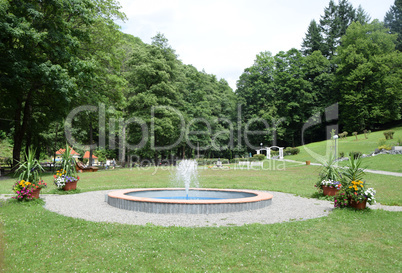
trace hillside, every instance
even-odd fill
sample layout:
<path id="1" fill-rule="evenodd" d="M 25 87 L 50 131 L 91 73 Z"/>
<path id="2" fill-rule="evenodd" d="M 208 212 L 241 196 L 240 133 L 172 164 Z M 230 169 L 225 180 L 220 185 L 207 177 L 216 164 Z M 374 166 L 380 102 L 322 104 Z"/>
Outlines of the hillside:
<path id="1" fill-rule="evenodd" d="M 364 133 L 357 135 L 357 140 L 355 136 L 349 136 L 344 139 L 338 139 L 337 144 L 337 156 L 339 157 L 342 151 L 346 157 L 351 152 L 360 152 L 363 154 L 372 154 L 378 146 L 379 139 L 384 139 L 384 131 L 371 132 L 365 139 Z M 287 156 L 284 158 L 299 161 L 305 161 L 309 160 L 312 162 L 319 163 L 319 157 L 328 156 L 331 150 L 333 143 L 330 139 L 325 141 L 315 142 L 303 146 L 299 146 L 300 151 L 299 155 Z M 387 171 L 402 172 L 402 155 L 377 155 L 377 156 L 365 158 L 364 161 L 365 165 L 370 169 L 382 170 Z M 387 140 L 386 143 L 387 146 L 396 146 L 402 139 L 402 126 L 391 129 L 395 131 L 393 139 Z"/>

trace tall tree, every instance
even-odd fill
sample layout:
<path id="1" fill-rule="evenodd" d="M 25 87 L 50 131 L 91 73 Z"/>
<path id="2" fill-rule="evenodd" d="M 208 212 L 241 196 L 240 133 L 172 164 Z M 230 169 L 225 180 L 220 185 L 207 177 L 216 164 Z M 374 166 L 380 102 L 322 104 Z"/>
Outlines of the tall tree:
<path id="1" fill-rule="evenodd" d="M 315 51 L 319 51 L 318 50 L 322 51 L 323 37 L 322 37 L 320 29 L 315 20 L 312 20 L 309 26 L 305 37 L 303 40 L 302 47 L 302 51 L 305 56 L 310 55 Z"/>
<path id="2" fill-rule="evenodd" d="M 4 110 L 6 116 L 13 120 L 14 136 L 14 148 L 13 153 L 14 165 L 20 160 L 20 155 L 24 140 L 28 146 L 32 139 L 37 138 L 42 130 L 46 130 L 51 122 L 62 119 L 72 107 L 84 98 L 94 96 L 96 83 L 100 76 L 97 70 L 103 57 L 98 58 L 99 51 L 94 52 L 89 49 L 95 38 L 94 30 L 104 26 L 102 33 L 105 33 L 106 25 L 113 28 L 111 18 L 118 13 L 119 5 L 113 0 L 81 0 L 73 1 L 65 0 L 43 1 L 33 1 L 7 0 L 0 2 L 1 19 L 0 24 L 0 61 L 2 65 L 0 69 L 0 88 L 2 97 L 8 100 L 0 99 L 0 104 L 4 104 L 0 109 Z"/>
<path id="3" fill-rule="evenodd" d="M 91 19 L 88 15 L 93 5 L 88 1 L 69 1 L 63 0 L 47 2 L 10 0 L 0 2 L 1 21 L 0 26 L 0 61 L 2 65 L 0 69 L 0 79 L 2 96 L 1 103 L 5 104 L 4 108 L 14 122 L 14 134 L 13 138 L 14 144 L 13 154 L 14 166 L 20 159 L 20 155 L 24 139 L 28 130 L 28 126 L 35 114 L 40 112 L 46 115 L 51 115 L 51 119 L 64 114 L 76 85 L 75 80 L 69 73 L 69 65 L 80 42 L 88 38 L 87 32 L 75 26 L 80 25 L 91 25 Z"/>
<path id="4" fill-rule="evenodd" d="M 356 11 L 353 7 L 347 0 L 340 0 L 337 6 L 333 0 L 329 1 L 329 6 L 324 9 L 324 15 L 320 19 L 320 26 L 324 40 L 324 44 L 322 50 L 323 55 L 331 59 L 340 43 L 340 39 L 346 32 L 347 27 L 353 22 L 358 20 L 357 19 Z"/>
<path id="5" fill-rule="evenodd" d="M 134 51 L 130 60 L 130 71 L 128 75 L 128 80 L 131 86 L 129 92 L 128 109 L 132 116 L 139 117 L 149 125 L 153 124 L 154 128 L 146 145 L 143 156 L 156 158 L 161 154 L 151 146 L 158 147 L 165 147 L 175 143 L 181 134 L 180 117 L 171 108 L 181 109 L 183 99 L 177 84 L 181 72 L 179 68 L 180 62 L 177 58 L 172 48 L 167 44 L 167 40 L 163 35 L 159 34 L 154 37 L 152 45 L 136 46 Z M 133 142 L 138 143 L 143 136 L 138 134 Z M 151 116 L 152 107 L 158 107 L 153 116 Z"/>
<path id="6" fill-rule="evenodd" d="M 377 124 L 382 124 L 391 121 L 397 120 L 401 118 L 401 112 L 402 84 L 401 80 L 402 74 L 402 56 L 400 52 L 395 50 L 395 45 L 396 35 L 389 34 L 387 29 L 378 20 L 374 20 L 372 23 L 363 25 L 359 23 L 354 23 L 348 28 L 347 32 L 342 38 L 342 43 L 338 50 L 339 55 L 337 62 L 339 66 L 336 72 L 336 83 L 341 95 L 340 101 L 341 113 L 341 120 L 346 131 L 358 131 L 366 128 L 370 128 Z"/>
<path id="7" fill-rule="evenodd" d="M 384 22 L 385 26 L 390 29 L 391 33 L 399 35 L 398 36 L 396 42 L 396 49 L 402 52 L 402 0 L 395 0 L 394 4 L 385 15 Z"/>
<path id="8" fill-rule="evenodd" d="M 286 142 L 294 147 L 300 143 L 301 139 L 301 129 L 304 122 L 311 116 L 316 94 L 311 93 L 311 83 L 305 79 L 303 68 L 305 65 L 305 59 L 299 51 L 294 48 L 286 52 L 279 52 L 275 57 L 275 89 L 275 104 L 277 105 L 279 117 L 283 117 L 283 121 L 281 125 L 285 131 L 285 135 L 283 138 Z"/>

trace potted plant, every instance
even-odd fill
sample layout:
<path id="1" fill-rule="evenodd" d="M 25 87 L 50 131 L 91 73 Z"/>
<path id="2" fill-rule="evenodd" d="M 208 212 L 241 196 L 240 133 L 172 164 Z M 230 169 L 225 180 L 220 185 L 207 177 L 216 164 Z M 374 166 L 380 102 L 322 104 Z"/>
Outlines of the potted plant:
<path id="1" fill-rule="evenodd" d="M 341 188 L 342 186 L 341 182 L 328 179 L 330 180 L 323 180 L 321 183 L 323 194 L 327 196 L 335 196 Z"/>
<path id="2" fill-rule="evenodd" d="M 360 210 L 366 208 L 366 204 L 368 203 L 372 205 L 376 203 L 375 197 L 376 191 L 372 188 L 366 188 L 365 182 L 359 180 L 357 181 L 351 181 L 349 185 L 341 190 L 335 198 L 334 203 L 335 201 L 335 207 L 344 207 L 349 206 Z"/>
<path id="3" fill-rule="evenodd" d="M 366 183 L 362 181 L 364 174 L 364 168 L 361 167 L 362 161 L 361 157 L 355 158 L 354 156 L 350 156 L 347 166 L 343 171 L 341 175 L 342 179 L 342 187 L 334 199 L 335 207 L 353 207 L 357 209 L 362 209 L 366 208 L 367 201 L 371 205 L 376 203 L 375 197 L 376 191 L 372 188 L 367 188 Z"/>
<path id="4" fill-rule="evenodd" d="M 319 176 L 320 177 L 315 186 L 316 187 L 323 192 L 324 195 L 335 195 L 342 186 L 340 182 L 340 178 L 341 178 L 340 174 L 336 165 L 335 156 L 331 154 L 330 155 L 328 161 L 326 161 L 322 162 L 322 167 L 320 171 Z"/>
<path id="5" fill-rule="evenodd" d="M 79 179 L 79 176 L 77 176 L 76 169 L 75 167 L 76 163 L 74 159 L 71 154 L 71 152 L 72 148 L 71 148 L 67 145 L 66 144 L 66 149 L 62 155 L 61 164 L 61 169 L 57 171 L 55 175 L 54 176 L 54 182 L 57 187 L 66 191 L 73 190 L 75 190 Z"/>
<path id="6" fill-rule="evenodd" d="M 39 193 L 41 189 L 46 187 L 48 185 L 39 177 L 44 170 L 38 161 L 35 157 L 36 150 L 31 147 L 28 150 L 28 154 L 25 153 L 26 161 L 22 163 L 21 161 L 17 170 L 19 174 L 18 182 L 14 184 L 12 189 L 16 195 L 14 198 L 20 201 L 26 200 L 30 200 L 39 198 Z"/>

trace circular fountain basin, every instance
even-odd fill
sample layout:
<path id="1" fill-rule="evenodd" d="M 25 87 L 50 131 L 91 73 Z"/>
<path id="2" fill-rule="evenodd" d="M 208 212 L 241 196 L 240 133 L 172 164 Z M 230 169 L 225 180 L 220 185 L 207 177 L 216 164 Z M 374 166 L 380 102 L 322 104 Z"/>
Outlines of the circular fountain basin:
<path id="1" fill-rule="evenodd" d="M 273 195 L 266 192 L 247 190 L 211 189 L 190 189 L 187 197 L 185 189 L 171 188 L 150 188 L 146 189 L 129 189 L 114 191 L 106 195 L 106 202 L 110 205 L 122 209 L 152 213 L 160 213 L 164 214 L 175 213 L 204 214 L 221 213 L 236 212 L 248 210 L 252 210 L 265 207 L 271 204 Z"/>

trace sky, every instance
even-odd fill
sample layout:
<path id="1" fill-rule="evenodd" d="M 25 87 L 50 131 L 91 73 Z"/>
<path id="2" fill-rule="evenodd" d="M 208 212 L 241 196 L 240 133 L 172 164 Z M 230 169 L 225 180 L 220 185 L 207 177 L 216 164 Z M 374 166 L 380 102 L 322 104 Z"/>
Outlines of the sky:
<path id="1" fill-rule="evenodd" d="M 269 51 L 274 55 L 281 51 L 286 51 L 292 48 L 301 49 L 301 44 L 311 20 L 319 22 L 320 16 L 324 14 L 324 8 L 328 6 L 329 0 L 187 0 L 119 0 L 123 11 L 129 20 L 120 24 L 123 32 L 139 37 L 144 43 L 151 43 L 151 38 L 160 32 L 168 39 L 169 43 L 184 64 L 191 64 L 200 71 L 204 70 L 207 74 L 214 74 L 219 79 L 223 78 L 228 82 L 232 89 L 236 91 L 236 82 L 245 69 L 253 65 L 256 55 L 264 51 Z M 348 0 L 356 9 L 360 5 L 374 19 L 383 20 L 386 13 L 396 0 Z"/>

